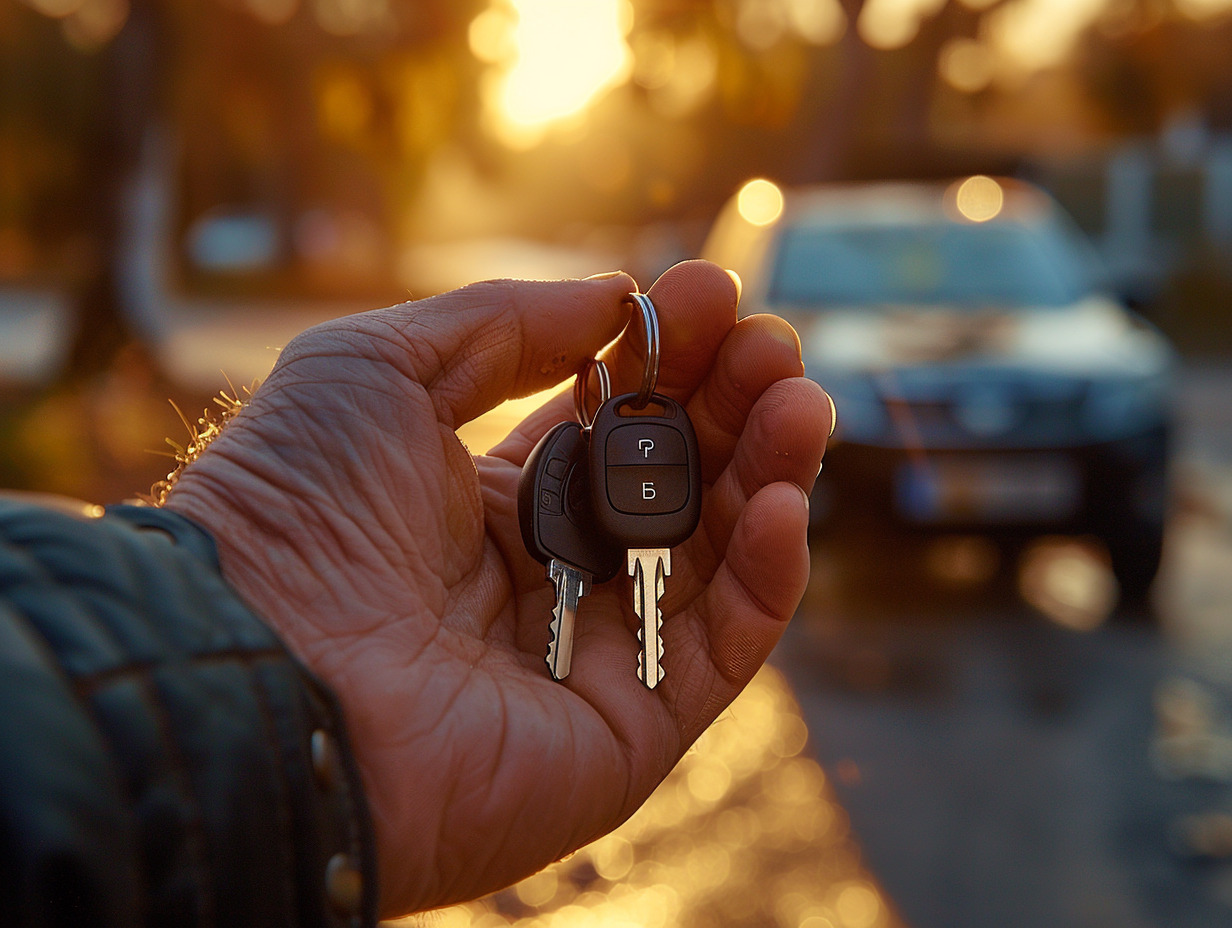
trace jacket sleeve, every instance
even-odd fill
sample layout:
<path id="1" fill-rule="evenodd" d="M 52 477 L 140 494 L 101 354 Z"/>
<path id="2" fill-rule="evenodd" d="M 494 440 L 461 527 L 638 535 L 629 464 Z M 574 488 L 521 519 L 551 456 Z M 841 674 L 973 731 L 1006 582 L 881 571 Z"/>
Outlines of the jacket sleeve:
<path id="1" fill-rule="evenodd" d="M 119 506 L 83 519 L 23 502 L 0 501 L 0 924 L 18 926 L 358 926 L 375 924 L 375 869 L 371 827 L 338 704 L 327 688 L 308 673 L 222 579 L 212 541 L 198 526 L 175 514 L 147 507 Z"/>

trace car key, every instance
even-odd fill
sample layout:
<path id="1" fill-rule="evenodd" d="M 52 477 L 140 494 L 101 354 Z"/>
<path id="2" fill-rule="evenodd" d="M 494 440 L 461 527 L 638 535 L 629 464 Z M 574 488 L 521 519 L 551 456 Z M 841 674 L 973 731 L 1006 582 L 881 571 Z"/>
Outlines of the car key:
<path id="1" fill-rule="evenodd" d="M 603 534 L 618 540 L 627 551 L 627 570 L 634 579 L 634 608 L 641 621 L 638 676 L 648 688 L 655 688 L 662 678 L 662 617 L 659 601 L 665 590 L 665 578 L 671 574 L 671 548 L 686 540 L 698 526 L 701 504 L 701 474 L 695 432 L 683 407 L 676 401 L 654 392 L 643 410 L 636 407 L 640 394 L 631 393 L 612 398 L 597 411 L 590 435 L 590 476 L 595 523 Z"/>
<path id="2" fill-rule="evenodd" d="M 521 473 L 518 491 L 518 510 L 523 539 L 530 554 L 548 567 L 548 576 L 556 591 L 546 662 L 554 679 L 563 680 L 570 673 L 576 615 L 580 598 L 589 593 L 592 583 L 609 581 L 619 572 L 623 551 L 617 543 L 595 531 L 588 477 L 588 432 L 577 422 L 564 422 L 549 430 L 531 453 Z"/>

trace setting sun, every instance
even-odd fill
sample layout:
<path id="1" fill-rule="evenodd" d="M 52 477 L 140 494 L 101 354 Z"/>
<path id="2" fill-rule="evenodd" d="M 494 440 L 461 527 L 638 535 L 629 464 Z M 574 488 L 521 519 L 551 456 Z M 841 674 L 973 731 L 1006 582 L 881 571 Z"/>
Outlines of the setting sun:
<path id="1" fill-rule="evenodd" d="M 632 9 L 628 0 L 493 0 L 493 4 L 472 23 L 470 37 L 472 52 L 495 67 L 484 91 L 489 125 L 501 139 L 520 148 L 537 142 L 548 126 L 582 112 L 605 91 L 626 81 L 631 73 L 631 53 L 625 39 L 632 25 Z"/>

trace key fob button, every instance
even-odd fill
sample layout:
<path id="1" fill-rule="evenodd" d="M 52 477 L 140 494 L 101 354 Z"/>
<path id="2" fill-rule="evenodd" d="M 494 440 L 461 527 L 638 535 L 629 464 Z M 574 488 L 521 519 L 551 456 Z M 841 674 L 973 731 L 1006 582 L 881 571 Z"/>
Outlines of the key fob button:
<path id="1" fill-rule="evenodd" d="M 607 471 L 607 493 L 612 506 L 618 511 L 631 514 L 659 514 L 675 512 L 683 508 L 689 499 L 690 482 L 689 468 L 685 465 L 633 465 L 609 467 Z"/>
<path id="2" fill-rule="evenodd" d="M 608 432 L 606 444 L 606 462 L 609 466 L 616 465 L 688 465 L 688 457 L 684 439 L 679 429 L 666 425 L 651 423 L 639 423 L 635 422 L 617 427 Z"/>
<path id="3" fill-rule="evenodd" d="M 559 515 L 562 512 L 561 499 L 560 495 L 549 490 L 543 489 L 540 495 L 540 508 L 543 512 L 555 515 Z"/>
<path id="4" fill-rule="evenodd" d="M 563 479 L 568 468 L 569 460 L 562 458 L 552 458 L 547 462 L 545 470 L 547 475 L 558 480 Z"/>

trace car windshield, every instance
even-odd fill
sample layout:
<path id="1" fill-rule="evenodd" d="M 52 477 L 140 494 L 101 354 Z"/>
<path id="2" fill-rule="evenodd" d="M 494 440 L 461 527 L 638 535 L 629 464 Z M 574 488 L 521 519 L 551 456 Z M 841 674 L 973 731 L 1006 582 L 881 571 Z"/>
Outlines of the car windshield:
<path id="1" fill-rule="evenodd" d="M 800 306 L 867 306 L 891 304 L 925 304 L 972 307 L 1003 306 L 1063 306 L 1091 293 L 1092 282 L 1077 251 L 1080 246 L 1056 227 L 1003 223 L 978 225 L 946 222 L 929 225 L 828 224 L 824 226 L 786 228 L 781 234 L 769 296 L 772 303 Z"/>

